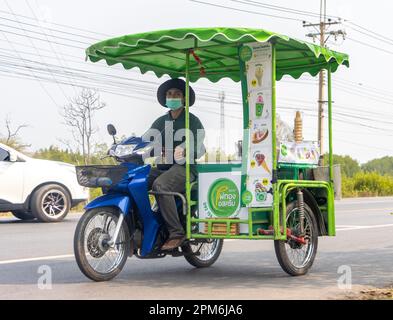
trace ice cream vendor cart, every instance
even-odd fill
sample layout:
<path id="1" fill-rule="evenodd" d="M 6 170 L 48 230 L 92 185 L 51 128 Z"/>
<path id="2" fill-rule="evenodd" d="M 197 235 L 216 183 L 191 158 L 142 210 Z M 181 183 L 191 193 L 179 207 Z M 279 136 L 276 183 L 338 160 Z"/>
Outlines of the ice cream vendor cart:
<path id="1" fill-rule="evenodd" d="M 88 58 L 94 62 L 104 59 L 108 65 L 120 63 L 127 69 L 138 67 L 142 73 L 153 71 L 158 78 L 166 74 L 172 78 L 184 77 L 186 84 L 185 110 L 186 127 L 189 128 L 189 84 L 205 77 L 213 83 L 227 77 L 240 84 L 242 95 L 243 126 L 242 155 L 241 163 L 196 163 L 197 181 L 190 182 L 190 154 L 186 152 L 186 188 L 184 208 L 186 233 L 188 241 L 221 241 L 227 239 L 274 240 L 276 254 L 281 267 L 290 275 L 304 275 L 312 265 L 317 251 L 318 236 L 334 236 L 335 232 L 332 107 L 332 74 L 342 65 L 349 66 L 348 55 L 279 34 L 260 29 L 234 28 L 183 28 L 128 35 L 100 42 L 86 49 Z M 297 79 L 305 73 L 315 76 L 323 69 L 327 70 L 328 90 L 328 125 L 329 153 L 326 179 L 316 179 L 320 157 L 318 144 L 302 140 L 301 129 L 297 124 L 302 120 L 295 118 L 294 141 L 276 140 L 276 83 L 286 75 Z M 186 150 L 189 150 L 190 138 L 186 130 Z"/>

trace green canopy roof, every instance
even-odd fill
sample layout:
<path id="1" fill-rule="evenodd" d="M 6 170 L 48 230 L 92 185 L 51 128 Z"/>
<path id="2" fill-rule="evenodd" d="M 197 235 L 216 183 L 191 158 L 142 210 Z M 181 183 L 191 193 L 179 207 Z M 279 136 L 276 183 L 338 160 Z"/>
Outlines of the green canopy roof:
<path id="1" fill-rule="evenodd" d="M 151 70 L 159 77 L 166 74 L 173 78 L 185 76 L 186 61 L 185 54 L 189 49 L 194 49 L 196 57 L 191 56 L 190 63 L 190 81 L 194 82 L 203 77 L 215 82 L 227 76 L 235 81 L 240 81 L 240 73 L 238 53 L 238 47 L 245 43 L 276 41 L 276 76 L 279 81 L 285 74 L 297 79 L 305 72 L 315 76 L 330 63 L 332 72 L 336 71 L 339 65 L 349 66 L 348 54 L 336 52 L 316 45 L 275 33 L 260 29 L 238 28 L 184 28 L 182 29 L 164 30 L 123 36 L 103 41 L 88 47 L 85 54 L 93 63 L 104 59 L 109 66 L 120 62 L 126 70 L 137 67 L 144 73 Z M 205 69 L 205 74 L 200 72 L 201 66 Z"/>

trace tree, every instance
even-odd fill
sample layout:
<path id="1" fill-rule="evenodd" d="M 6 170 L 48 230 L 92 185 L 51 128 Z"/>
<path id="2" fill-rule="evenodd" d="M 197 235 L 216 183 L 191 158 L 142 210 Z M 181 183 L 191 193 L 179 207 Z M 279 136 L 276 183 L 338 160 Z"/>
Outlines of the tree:
<path id="1" fill-rule="evenodd" d="M 0 137 L 0 142 L 5 144 L 15 149 L 20 151 L 24 151 L 27 147 L 31 147 L 30 146 L 29 144 L 24 144 L 21 140 L 19 136 L 19 133 L 21 129 L 28 127 L 28 125 L 27 124 L 23 124 L 16 127 L 16 129 L 13 129 L 11 120 L 9 116 L 7 116 L 5 120 L 5 127 L 7 132 L 5 137 L 1 138 Z"/>
<path id="2" fill-rule="evenodd" d="M 348 177 L 352 177 L 357 173 L 361 171 L 361 169 L 358 161 L 347 155 L 341 156 L 343 155 L 337 155 L 333 154 L 333 163 L 336 164 L 340 164 L 341 168 L 341 172 L 347 176 Z M 328 154 L 326 154 L 325 159 L 328 159 Z"/>
<path id="3" fill-rule="evenodd" d="M 387 174 L 393 176 L 393 157 L 386 156 L 379 159 L 373 159 L 362 165 L 362 169 L 367 172 L 371 172 L 375 171 L 382 175 L 383 175 Z"/>
<path id="4" fill-rule="evenodd" d="M 65 106 L 63 110 L 63 116 L 65 120 L 65 124 L 70 127 L 74 138 L 80 148 L 81 148 L 83 157 L 85 164 L 89 163 L 91 159 L 93 143 L 93 136 L 98 130 L 94 128 L 93 119 L 95 113 L 106 106 L 105 102 L 101 102 L 99 93 L 95 90 L 84 88 L 77 97 L 71 99 L 70 103 Z"/>

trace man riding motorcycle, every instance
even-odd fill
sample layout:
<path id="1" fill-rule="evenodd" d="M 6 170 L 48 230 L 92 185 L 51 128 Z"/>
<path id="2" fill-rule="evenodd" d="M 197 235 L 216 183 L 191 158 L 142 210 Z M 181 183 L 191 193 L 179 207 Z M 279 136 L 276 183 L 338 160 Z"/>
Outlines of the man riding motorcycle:
<path id="1" fill-rule="evenodd" d="M 186 180 L 185 155 L 186 150 L 185 145 L 185 93 L 186 83 L 181 79 L 171 79 L 161 84 L 157 91 L 157 98 L 159 103 L 163 106 L 170 109 L 166 114 L 158 118 L 152 125 L 150 129 L 150 137 L 152 132 L 159 133 L 152 135 L 161 140 L 165 163 L 170 165 L 169 169 L 164 171 L 157 168 L 152 168 L 149 177 L 149 188 L 156 192 L 175 192 L 184 193 Z M 157 195 L 156 199 L 169 233 L 168 239 L 161 248 L 163 250 L 171 250 L 180 246 L 186 238 L 184 229 L 180 221 L 176 205 L 174 196 L 162 195 Z M 205 152 L 205 148 L 203 144 L 204 136 L 204 128 L 198 117 L 191 113 L 189 114 L 190 144 L 190 161 L 194 164 L 194 160 L 200 158 Z M 195 91 L 189 86 L 189 97 L 190 107 L 195 103 Z M 195 171 L 191 167 L 190 177 L 190 181 L 194 180 L 196 175 Z"/>

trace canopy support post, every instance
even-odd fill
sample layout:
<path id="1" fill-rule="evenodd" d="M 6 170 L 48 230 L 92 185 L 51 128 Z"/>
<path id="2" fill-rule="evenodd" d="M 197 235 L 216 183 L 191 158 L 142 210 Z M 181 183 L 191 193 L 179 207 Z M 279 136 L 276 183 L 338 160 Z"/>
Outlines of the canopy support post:
<path id="1" fill-rule="evenodd" d="M 185 103 L 185 118 L 186 140 L 186 187 L 187 213 L 186 234 L 188 239 L 191 238 L 191 200 L 190 177 L 190 143 L 189 120 L 189 80 L 190 74 L 189 76 L 190 62 L 190 51 L 187 51 L 186 56 L 186 80 Z"/>
<path id="2" fill-rule="evenodd" d="M 331 66 L 329 63 L 328 68 L 328 117 L 329 137 L 329 178 L 330 182 L 333 182 L 333 151 L 332 130 L 332 93 L 331 72 Z"/>
<path id="3" fill-rule="evenodd" d="M 281 225 L 285 224 L 285 220 L 280 223 L 279 197 L 277 166 L 277 161 L 276 138 L 276 45 L 275 41 L 271 41 L 272 51 L 272 72 L 271 85 L 272 95 L 271 99 L 272 109 L 272 152 L 273 160 L 272 158 L 273 166 L 272 186 L 273 188 L 273 221 L 274 233 L 275 239 L 279 239 L 281 236 L 280 224 Z"/>
<path id="4" fill-rule="evenodd" d="M 332 120 L 332 88 L 331 65 L 329 62 L 328 67 L 328 117 L 329 151 L 329 183 L 330 187 L 333 191 L 328 198 L 328 235 L 333 237 L 336 233 L 335 228 L 335 219 L 334 196 L 334 187 L 333 164 L 333 155 Z"/>

